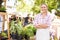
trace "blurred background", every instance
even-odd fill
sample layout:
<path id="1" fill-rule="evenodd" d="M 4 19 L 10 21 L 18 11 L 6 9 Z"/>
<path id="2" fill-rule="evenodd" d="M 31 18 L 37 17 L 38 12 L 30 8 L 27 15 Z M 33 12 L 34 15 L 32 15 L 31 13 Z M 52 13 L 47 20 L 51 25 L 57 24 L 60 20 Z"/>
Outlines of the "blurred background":
<path id="1" fill-rule="evenodd" d="M 40 13 L 40 5 L 43 3 L 47 4 L 49 12 L 51 12 L 53 20 L 52 23 L 51 23 L 56 34 L 56 36 L 52 35 L 51 38 L 51 40 L 60 40 L 60 31 L 59 33 L 60 29 L 60 0 L 0 0 L 0 26 L 1 24 L 0 29 L 0 40 L 35 40 L 36 30 L 33 25 L 32 21 L 33 21 L 35 16 L 39 13 Z M 52 31 L 53 31 L 53 30 L 52 29 Z"/>

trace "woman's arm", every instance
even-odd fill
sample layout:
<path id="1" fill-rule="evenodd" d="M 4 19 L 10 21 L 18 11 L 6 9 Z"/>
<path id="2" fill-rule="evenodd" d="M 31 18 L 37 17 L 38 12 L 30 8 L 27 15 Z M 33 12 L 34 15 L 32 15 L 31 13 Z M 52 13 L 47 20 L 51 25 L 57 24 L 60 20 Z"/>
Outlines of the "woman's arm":
<path id="1" fill-rule="evenodd" d="M 40 28 L 45 28 L 43 29 L 48 28 L 48 24 L 40 24 L 40 26 L 39 24 Z"/>
<path id="2" fill-rule="evenodd" d="M 47 22 L 44 24 L 39 24 L 40 28 L 46 28 L 50 27 L 52 21 L 51 16 L 49 16 Z"/>

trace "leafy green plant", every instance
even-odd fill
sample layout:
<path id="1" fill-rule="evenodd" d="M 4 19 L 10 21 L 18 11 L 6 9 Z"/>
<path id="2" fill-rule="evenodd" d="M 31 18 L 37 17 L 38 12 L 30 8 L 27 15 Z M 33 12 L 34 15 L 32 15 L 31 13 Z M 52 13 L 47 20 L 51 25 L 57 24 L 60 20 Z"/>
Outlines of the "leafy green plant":
<path id="1" fill-rule="evenodd" d="M 10 24 L 10 33 L 13 34 L 11 33 L 16 33 L 15 21 L 11 21 Z"/>
<path id="2" fill-rule="evenodd" d="M 28 24 L 30 25 L 25 26 L 25 34 L 29 36 L 34 36 L 34 32 L 36 32 L 36 30 L 32 24 Z"/>
<path id="3" fill-rule="evenodd" d="M 2 37 L 7 38 L 8 38 L 7 34 L 4 32 L 2 32 L 1 35 Z"/>
<path id="4" fill-rule="evenodd" d="M 32 30 L 27 28 L 24 30 L 25 35 L 29 36 L 33 36 L 34 35 Z"/>
<path id="5" fill-rule="evenodd" d="M 6 9 L 3 5 L 0 9 L 0 11 L 6 11 Z"/>
<path id="6" fill-rule="evenodd" d="M 20 35 L 22 31 L 22 27 L 20 23 L 20 21 L 16 23 L 16 21 L 11 21 L 10 26 L 10 32 L 11 34 L 14 33 L 16 34 L 17 32 L 19 36 Z"/>
<path id="7" fill-rule="evenodd" d="M 11 21 L 10 26 L 10 32 L 11 34 L 14 33 L 16 34 L 16 31 L 18 35 L 22 34 L 21 35 L 33 36 L 34 36 L 34 32 L 36 32 L 36 30 L 32 24 L 26 25 L 28 26 L 22 27 L 22 26 L 19 20 L 16 24 L 15 21 Z"/>
<path id="8" fill-rule="evenodd" d="M 15 25 L 18 35 L 20 35 L 22 32 L 23 27 L 22 26 L 20 22 L 20 21 L 16 24 Z"/>

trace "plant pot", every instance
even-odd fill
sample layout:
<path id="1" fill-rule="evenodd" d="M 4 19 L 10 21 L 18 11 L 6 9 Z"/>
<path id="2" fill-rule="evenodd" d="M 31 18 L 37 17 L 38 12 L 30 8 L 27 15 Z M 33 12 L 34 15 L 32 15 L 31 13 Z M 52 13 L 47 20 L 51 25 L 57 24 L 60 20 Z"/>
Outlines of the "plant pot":
<path id="1" fill-rule="evenodd" d="M 6 38 L 2 37 L 1 40 L 7 40 L 9 38 Z"/>
<path id="2" fill-rule="evenodd" d="M 17 34 L 12 33 L 11 35 L 12 39 L 17 39 Z"/>
<path id="3" fill-rule="evenodd" d="M 36 32 L 34 32 L 34 35 L 36 35 Z"/>
<path id="4" fill-rule="evenodd" d="M 0 12 L 7 12 L 5 11 L 4 11 L 0 10 Z"/>
<path id="5" fill-rule="evenodd" d="M 29 40 L 31 38 L 27 35 L 26 34 L 24 38 L 26 39 L 24 40 Z"/>
<path id="6" fill-rule="evenodd" d="M 18 35 L 17 40 L 22 40 L 24 36 L 22 35 Z"/>

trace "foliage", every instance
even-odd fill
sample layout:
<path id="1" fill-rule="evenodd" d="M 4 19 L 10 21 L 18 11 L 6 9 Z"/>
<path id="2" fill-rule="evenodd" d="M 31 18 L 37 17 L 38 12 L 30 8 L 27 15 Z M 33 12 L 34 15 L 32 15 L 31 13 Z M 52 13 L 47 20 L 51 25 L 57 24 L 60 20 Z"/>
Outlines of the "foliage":
<path id="1" fill-rule="evenodd" d="M 51 2 L 48 2 L 48 8 L 50 12 L 52 9 L 57 9 L 57 0 L 48 0 Z"/>
<path id="2" fill-rule="evenodd" d="M 22 0 L 17 0 L 20 1 Z"/>
<path id="3" fill-rule="evenodd" d="M 32 9 L 33 12 L 35 13 L 39 13 L 40 6 L 43 2 L 44 3 L 48 5 L 48 10 L 51 11 L 53 9 L 57 9 L 57 2 L 58 4 L 57 0 L 35 0 L 35 4 L 33 8 Z M 38 8 L 39 6 L 39 10 Z M 35 7 L 36 6 L 38 7 Z"/>
<path id="4" fill-rule="evenodd" d="M 58 40 L 59 39 L 55 36 L 54 35 L 54 40 Z"/>
<path id="5" fill-rule="evenodd" d="M 26 5 L 26 1 L 22 0 L 19 0 L 17 1 L 21 3 L 21 5 L 19 4 L 17 6 L 17 10 L 23 12 L 27 11 L 28 12 L 29 12 L 33 11 L 33 13 L 39 13 L 40 11 L 40 6 L 43 2 L 44 3 L 48 5 L 48 10 L 51 11 L 53 9 L 57 9 L 58 5 L 60 5 L 59 2 L 60 4 L 60 0 L 35 0 L 31 1 L 29 0 L 28 5 L 27 3 Z M 29 3 L 29 2 L 31 2 L 31 6 Z M 27 0 L 27 1 L 28 1 L 28 0 Z"/>
<path id="6" fill-rule="evenodd" d="M 27 12 L 25 11 L 30 12 L 32 7 L 33 7 L 34 3 L 34 0 L 26 0 L 28 1 L 24 0 L 18 0 L 17 3 L 17 4 L 16 8 L 19 13 L 19 11 L 22 12 Z"/>
<path id="7" fill-rule="evenodd" d="M 58 0 L 58 5 L 57 8 L 58 6 L 57 10 L 60 11 L 60 0 Z"/>
<path id="8" fill-rule="evenodd" d="M 54 35 L 54 40 L 58 40 L 59 39 L 55 36 Z M 49 39 L 52 40 L 52 38 Z"/>
<path id="9" fill-rule="evenodd" d="M 36 32 L 36 30 L 32 24 L 30 24 L 24 27 L 25 33 L 26 35 L 30 36 L 34 36 L 34 32 Z"/>
<path id="10" fill-rule="evenodd" d="M 60 10 L 57 9 L 57 11 L 56 15 L 60 17 Z"/>
<path id="11" fill-rule="evenodd" d="M 23 27 L 22 26 L 20 22 L 19 22 L 16 24 L 15 25 L 18 35 L 20 35 L 22 32 Z"/>
<path id="12" fill-rule="evenodd" d="M 32 25 L 34 24 L 30 24 L 26 26 L 27 28 L 32 30 L 34 34 L 35 31 L 36 33 L 36 28 Z"/>
<path id="13" fill-rule="evenodd" d="M 16 21 L 11 21 L 10 26 L 10 32 L 11 34 L 14 33 L 16 34 L 17 32 L 19 36 L 20 35 L 22 31 L 22 27 L 20 21 L 16 23 Z"/>
<path id="14" fill-rule="evenodd" d="M 22 35 L 28 35 L 29 37 L 34 35 L 32 30 L 25 27 L 23 30 L 25 30 L 22 32 L 26 33 Z"/>
<path id="15" fill-rule="evenodd" d="M 0 9 L 0 11 L 6 11 L 6 9 L 3 5 Z"/>
<path id="16" fill-rule="evenodd" d="M 32 24 L 30 24 L 24 27 L 23 27 L 20 22 L 19 20 L 16 24 L 15 21 L 11 21 L 10 26 L 10 32 L 11 34 L 14 33 L 16 34 L 16 31 L 18 35 L 22 34 L 23 35 L 34 36 L 34 32 L 36 32 L 36 30 Z"/>
<path id="17" fill-rule="evenodd" d="M 33 12 L 35 13 L 39 13 L 40 12 L 40 8 L 38 6 L 34 6 L 32 9 Z"/>
<path id="18" fill-rule="evenodd" d="M 24 0 L 18 0 L 17 2 L 17 6 L 16 7 L 17 11 L 21 11 L 23 8 L 24 10 L 25 4 L 23 1 Z"/>
<path id="19" fill-rule="evenodd" d="M 4 32 L 2 32 L 1 35 L 2 37 L 7 38 L 8 38 L 7 34 Z"/>
<path id="20" fill-rule="evenodd" d="M 26 25 L 28 26 L 23 27 L 20 21 L 18 19 L 17 23 L 16 21 L 11 21 L 10 24 L 10 31 L 11 35 L 12 33 L 16 34 L 17 33 L 19 35 L 23 35 L 34 36 L 34 32 L 36 32 L 36 30 L 32 24 Z"/>
<path id="21" fill-rule="evenodd" d="M 57 0 L 58 4 L 58 7 L 60 7 L 60 0 Z"/>
<path id="22" fill-rule="evenodd" d="M 10 32 L 12 35 L 12 32 L 16 33 L 15 24 L 14 26 L 14 21 L 11 21 L 10 24 Z"/>

